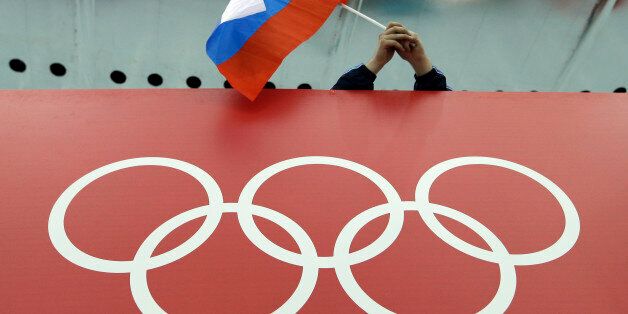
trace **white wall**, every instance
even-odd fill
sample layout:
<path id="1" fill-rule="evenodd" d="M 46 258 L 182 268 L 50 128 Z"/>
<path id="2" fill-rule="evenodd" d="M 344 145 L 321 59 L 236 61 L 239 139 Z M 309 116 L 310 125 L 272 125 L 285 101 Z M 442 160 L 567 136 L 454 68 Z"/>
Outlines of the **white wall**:
<path id="1" fill-rule="evenodd" d="M 147 76 L 152 73 L 159 73 L 165 81 L 161 87 L 184 88 L 188 76 L 198 76 L 202 81 L 202 87 L 222 87 L 224 80 L 206 55 L 204 49 L 205 42 L 229 0 L 0 0 L 0 88 L 148 88 Z M 453 88 L 475 90 L 550 91 L 562 87 L 566 90 L 611 91 L 620 86 L 628 86 L 628 4 L 619 7 L 604 21 L 589 50 L 582 52 L 572 65 L 568 63 L 586 26 L 596 0 L 364 0 L 363 12 L 383 22 L 398 20 L 420 33 L 434 62 L 447 74 Z M 372 54 L 379 29 L 341 10 L 337 10 L 318 34 L 288 57 L 272 80 L 280 88 L 294 88 L 301 83 L 309 83 L 315 88 L 328 89 L 346 69 L 368 59 Z M 378 89 L 410 89 L 412 85 L 411 69 L 400 60 L 396 60 L 381 73 L 376 85 Z M 14 57 L 25 61 L 28 69 L 22 73 L 13 72 L 8 65 Z M 56 61 L 68 68 L 65 76 L 57 77 L 50 74 L 49 65 Z M 109 77 L 113 70 L 121 70 L 127 75 L 127 82 L 118 86 Z M 568 78 L 560 75 L 570 65 L 574 70 Z"/>

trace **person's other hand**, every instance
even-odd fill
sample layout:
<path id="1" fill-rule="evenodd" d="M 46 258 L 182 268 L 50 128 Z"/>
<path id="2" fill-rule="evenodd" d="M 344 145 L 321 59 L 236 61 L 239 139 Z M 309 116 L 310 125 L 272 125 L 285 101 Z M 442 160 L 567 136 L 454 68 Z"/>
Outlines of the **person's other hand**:
<path id="1" fill-rule="evenodd" d="M 413 38 L 408 30 L 406 29 L 399 23 L 391 22 L 383 33 L 379 35 L 379 43 L 375 55 L 366 65 L 367 68 L 376 74 L 392 59 L 396 51 L 399 53 L 406 53 L 408 48 L 404 47 L 402 43 L 407 43 L 412 42 Z M 408 44 L 407 47 L 411 47 Z"/>
<path id="2" fill-rule="evenodd" d="M 396 23 L 391 23 L 389 27 L 401 28 L 404 33 L 408 34 L 411 38 L 399 40 L 399 42 L 404 49 L 402 50 L 398 49 L 396 50 L 400 57 L 410 63 L 418 77 L 428 73 L 432 68 L 431 62 L 426 53 L 422 43 L 417 33 L 407 30 L 402 24 Z"/>

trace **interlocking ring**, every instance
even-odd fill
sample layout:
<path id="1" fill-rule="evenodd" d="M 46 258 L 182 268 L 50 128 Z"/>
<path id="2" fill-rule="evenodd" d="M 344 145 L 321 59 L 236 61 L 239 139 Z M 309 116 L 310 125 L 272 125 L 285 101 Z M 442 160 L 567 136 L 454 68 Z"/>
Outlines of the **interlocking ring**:
<path id="1" fill-rule="evenodd" d="M 577 210 L 567 195 L 553 182 L 536 171 L 510 161 L 486 157 L 466 157 L 452 159 L 438 164 L 427 171 L 419 180 L 415 193 L 416 201 L 402 201 L 393 186 L 379 174 L 367 167 L 348 160 L 333 157 L 311 156 L 291 159 L 277 163 L 261 171 L 246 184 L 237 203 L 224 203 L 220 189 L 214 179 L 201 169 L 191 164 L 174 159 L 151 157 L 123 160 L 97 169 L 82 177 L 68 187 L 60 196 L 51 211 L 48 228 L 51 241 L 56 250 L 69 261 L 83 268 L 106 273 L 129 273 L 132 296 L 141 312 L 160 313 L 165 312 L 151 296 L 146 276 L 148 270 L 167 265 L 188 255 L 209 239 L 219 223 L 223 213 L 235 213 L 244 233 L 251 242 L 262 251 L 280 261 L 303 267 L 302 276 L 294 292 L 275 313 L 293 313 L 298 311 L 308 300 L 316 285 L 319 268 L 334 268 L 341 285 L 349 297 L 363 310 L 370 313 L 391 313 L 362 290 L 352 273 L 350 266 L 373 259 L 393 244 L 403 227 L 405 211 L 417 211 L 429 228 L 446 243 L 461 252 L 484 261 L 498 264 L 500 271 L 499 287 L 493 299 L 482 309 L 481 313 L 499 313 L 505 311 L 513 300 L 516 288 L 516 275 L 515 266 L 535 265 L 550 262 L 566 254 L 576 243 L 581 228 Z M 210 204 L 186 211 L 168 220 L 152 232 L 141 245 L 132 261 L 111 261 L 92 256 L 78 249 L 69 239 L 63 227 L 67 208 L 75 196 L 90 183 L 110 173 L 124 169 L 139 166 L 159 166 L 177 169 L 194 177 L 206 190 Z M 449 170 L 468 165 L 488 165 L 505 168 L 525 175 L 542 185 L 558 200 L 565 217 L 565 227 L 560 239 L 547 248 L 536 252 L 524 254 L 510 254 L 498 237 L 480 222 L 461 212 L 429 201 L 429 192 L 432 185 L 439 176 Z M 365 210 L 349 221 L 341 231 L 335 243 L 333 256 L 319 256 L 309 235 L 295 222 L 288 217 L 274 210 L 253 204 L 255 193 L 271 177 L 288 169 L 308 165 L 324 165 L 340 167 L 358 173 L 370 180 L 382 190 L 388 202 Z M 172 232 L 184 224 L 201 217 L 205 217 L 203 224 L 190 238 L 176 248 L 156 256 L 152 256 L 156 247 Z M 283 228 L 295 241 L 299 248 L 299 253 L 289 251 L 269 240 L 255 225 L 253 216 L 264 218 Z M 371 244 L 354 252 L 350 252 L 351 243 L 362 228 L 375 219 L 384 215 L 389 215 L 389 221 L 383 233 Z M 490 247 L 490 251 L 472 245 L 459 238 L 449 231 L 437 220 L 435 215 L 441 215 L 457 221 L 477 233 Z"/>

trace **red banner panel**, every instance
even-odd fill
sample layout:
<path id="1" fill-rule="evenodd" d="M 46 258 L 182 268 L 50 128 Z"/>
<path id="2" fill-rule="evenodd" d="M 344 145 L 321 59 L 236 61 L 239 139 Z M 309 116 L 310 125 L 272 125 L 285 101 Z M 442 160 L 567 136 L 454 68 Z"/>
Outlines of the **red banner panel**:
<path id="1" fill-rule="evenodd" d="M 421 312 L 628 313 L 628 149 L 628 98 L 623 95 L 540 93 L 265 91 L 254 104 L 230 90 L 124 90 L 116 91 L 0 91 L 0 149 L 2 311 L 14 313 L 120 312 L 229 313 Z"/>

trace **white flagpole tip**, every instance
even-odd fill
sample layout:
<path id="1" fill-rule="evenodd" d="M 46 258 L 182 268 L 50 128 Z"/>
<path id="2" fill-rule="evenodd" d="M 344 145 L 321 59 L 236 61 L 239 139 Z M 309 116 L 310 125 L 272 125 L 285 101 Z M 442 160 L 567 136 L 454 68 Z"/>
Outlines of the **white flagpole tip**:
<path id="1" fill-rule="evenodd" d="M 343 3 L 340 5 L 345 9 L 353 13 L 367 21 L 380 28 L 384 30 L 386 29 L 386 26 L 369 17 L 358 11 L 350 7 Z"/>

